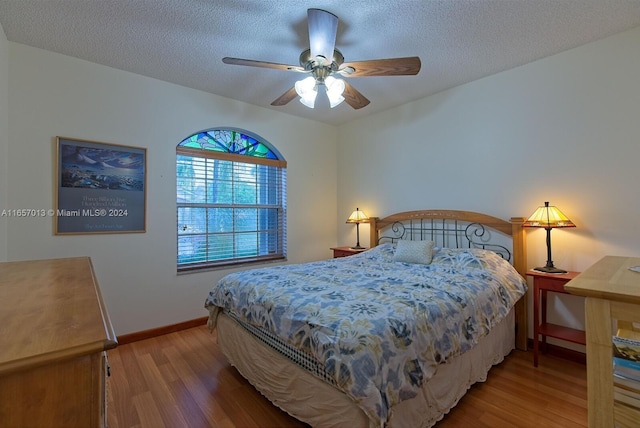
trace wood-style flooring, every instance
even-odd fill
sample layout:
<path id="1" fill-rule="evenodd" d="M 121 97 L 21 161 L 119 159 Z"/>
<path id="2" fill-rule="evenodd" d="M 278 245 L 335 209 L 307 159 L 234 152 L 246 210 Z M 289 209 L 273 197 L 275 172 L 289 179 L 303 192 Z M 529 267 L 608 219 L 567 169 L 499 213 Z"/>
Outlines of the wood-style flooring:
<path id="1" fill-rule="evenodd" d="M 166 428 L 233 427 L 241 428 L 258 427 L 308 427 L 272 405 L 229 365 L 215 343 L 215 334 L 210 334 L 205 325 L 157 337 L 123 345 L 109 352 L 110 373 L 108 397 L 108 427 L 113 428 Z M 555 427 L 562 428 L 587 427 L 586 370 L 584 365 L 552 356 L 542 355 L 537 369 L 532 366 L 532 352 L 513 351 L 503 362 L 492 369 L 486 382 L 474 385 L 457 405 L 435 428 L 461 427 L 488 428 L 516 427 L 523 428 Z"/>

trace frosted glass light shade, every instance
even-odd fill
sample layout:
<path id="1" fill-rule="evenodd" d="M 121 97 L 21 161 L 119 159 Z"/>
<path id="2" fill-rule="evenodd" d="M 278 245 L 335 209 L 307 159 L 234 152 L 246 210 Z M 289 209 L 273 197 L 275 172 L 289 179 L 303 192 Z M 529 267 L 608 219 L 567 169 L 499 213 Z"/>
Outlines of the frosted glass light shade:
<path id="1" fill-rule="evenodd" d="M 341 79 L 337 79 L 332 76 L 328 76 L 325 80 L 326 92 L 330 103 L 330 107 L 333 108 L 338 105 L 342 103 L 345 99 L 342 95 L 344 91 L 345 87 L 345 82 Z"/>
<path id="2" fill-rule="evenodd" d="M 317 88 L 315 79 L 311 76 L 296 82 L 294 86 L 297 94 L 300 96 L 300 102 L 306 106 L 310 108 L 314 108 L 315 102 L 317 95 Z"/>

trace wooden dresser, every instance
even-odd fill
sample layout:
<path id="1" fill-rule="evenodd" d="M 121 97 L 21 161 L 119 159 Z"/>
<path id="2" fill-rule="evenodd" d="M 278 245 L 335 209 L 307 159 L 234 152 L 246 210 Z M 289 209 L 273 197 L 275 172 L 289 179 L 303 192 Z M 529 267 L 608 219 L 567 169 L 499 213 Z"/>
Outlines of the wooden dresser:
<path id="1" fill-rule="evenodd" d="M 106 427 L 106 350 L 117 347 L 117 342 L 89 257 L 0 263 L 0 427 Z"/>

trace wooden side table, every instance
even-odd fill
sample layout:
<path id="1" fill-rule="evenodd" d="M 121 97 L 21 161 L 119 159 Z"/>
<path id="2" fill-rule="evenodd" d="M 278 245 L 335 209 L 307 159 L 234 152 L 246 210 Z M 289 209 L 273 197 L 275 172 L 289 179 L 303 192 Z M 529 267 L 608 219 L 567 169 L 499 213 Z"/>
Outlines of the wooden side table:
<path id="1" fill-rule="evenodd" d="M 565 284 L 580 274 L 577 272 L 569 272 L 565 274 L 552 274 L 531 270 L 526 275 L 533 277 L 534 290 L 533 303 L 533 314 L 534 330 L 533 337 L 534 359 L 534 367 L 538 366 L 539 345 L 540 335 L 542 338 L 542 351 L 546 353 L 546 336 L 584 345 L 586 344 L 586 339 L 584 331 L 571 328 L 547 322 L 547 293 L 552 292 L 564 294 L 570 294 L 565 289 Z"/>
<path id="2" fill-rule="evenodd" d="M 350 247 L 332 247 L 331 249 L 333 252 L 333 258 L 336 258 L 349 256 L 360 253 L 361 252 L 367 250 L 367 248 L 359 249 L 353 249 Z"/>

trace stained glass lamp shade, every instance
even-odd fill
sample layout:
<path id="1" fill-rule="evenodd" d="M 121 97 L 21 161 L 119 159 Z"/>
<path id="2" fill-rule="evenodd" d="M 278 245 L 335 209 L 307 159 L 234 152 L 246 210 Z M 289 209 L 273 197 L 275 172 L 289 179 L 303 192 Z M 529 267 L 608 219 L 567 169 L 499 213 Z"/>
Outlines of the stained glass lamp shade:
<path id="1" fill-rule="evenodd" d="M 536 267 L 534 270 L 547 273 L 557 273 L 555 274 L 567 273 L 567 271 L 555 267 L 552 260 L 551 253 L 551 229 L 556 228 L 576 227 L 574 223 L 565 216 L 557 207 L 549 205 L 549 202 L 545 202 L 545 205 L 537 208 L 535 212 L 531 215 L 523 225 L 525 227 L 533 227 L 544 228 L 546 231 L 547 257 L 547 261 L 545 267 Z"/>

